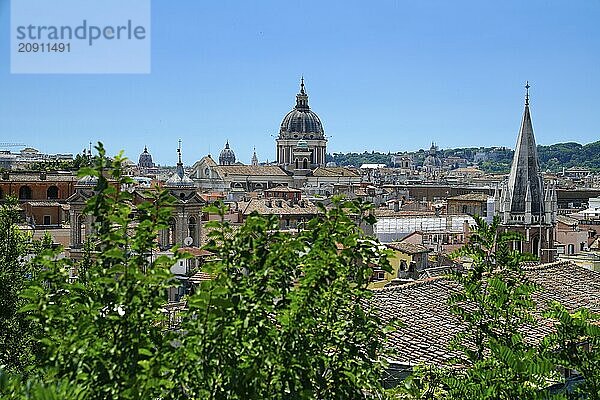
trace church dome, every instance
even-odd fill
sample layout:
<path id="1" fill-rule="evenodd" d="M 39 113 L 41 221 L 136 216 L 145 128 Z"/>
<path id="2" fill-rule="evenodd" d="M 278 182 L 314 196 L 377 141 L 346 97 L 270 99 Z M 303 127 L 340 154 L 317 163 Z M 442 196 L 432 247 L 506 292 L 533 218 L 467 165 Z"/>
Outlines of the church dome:
<path id="1" fill-rule="evenodd" d="M 235 164 L 236 160 L 236 157 L 234 152 L 230 147 L 228 141 L 227 141 L 224 149 L 220 152 L 219 159 L 219 165 L 231 165 Z"/>
<path id="2" fill-rule="evenodd" d="M 164 186 L 168 188 L 194 188 L 195 185 L 192 179 L 185 175 L 183 168 L 177 168 L 177 170 L 171 177 L 167 179 Z"/>
<path id="3" fill-rule="evenodd" d="M 433 142 L 428 152 L 428 154 L 424 161 L 424 166 L 435 167 L 439 167 L 443 164 L 442 163 L 439 157 L 437 156 L 438 148 Z"/>
<path id="4" fill-rule="evenodd" d="M 436 156 L 430 155 L 429 155 L 425 158 L 424 162 L 424 166 L 436 167 L 440 167 L 442 164 L 441 160 Z"/>
<path id="5" fill-rule="evenodd" d="M 308 103 L 308 96 L 305 91 L 304 81 L 302 78 L 300 92 L 296 97 L 296 105 L 293 110 L 286 114 L 281 123 L 279 137 L 281 139 L 303 139 L 307 140 L 314 139 L 324 139 L 324 132 L 321 121 L 317 114 L 310 110 Z"/>
<path id="6" fill-rule="evenodd" d="M 152 168 L 155 166 L 153 162 L 151 154 L 148 152 L 147 147 L 145 147 L 143 152 L 140 154 L 138 162 L 138 167 L 143 168 Z"/>

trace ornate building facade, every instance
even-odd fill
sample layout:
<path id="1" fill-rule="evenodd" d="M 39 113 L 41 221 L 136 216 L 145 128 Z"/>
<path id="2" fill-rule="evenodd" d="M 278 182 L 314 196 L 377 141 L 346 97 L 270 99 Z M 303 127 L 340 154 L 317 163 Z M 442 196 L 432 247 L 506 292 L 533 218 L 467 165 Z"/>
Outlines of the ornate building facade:
<path id="1" fill-rule="evenodd" d="M 283 119 L 276 143 L 277 161 L 276 165 L 268 164 L 260 165 L 255 148 L 250 166 L 235 161 L 235 156 L 228 143 L 220 153 L 218 165 L 209 154 L 193 164 L 190 176 L 202 192 L 218 191 L 226 193 L 232 200 L 237 195 L 252 191 L 260 192 L 269 189 L 283 186 L 301 189 L 309 194 L 330 195 L 334 193 L 335 186 L 344 185 L 349 186 L 360 183 L 361 179 L 357 172 L 343 167 L 326 167 L 326 140 L 321 121 L 317 114 L 310 110 L 303 78 L 296 99 L 296 106 Z"/>
<path id="2" fill-rule="evenodd" d="M 173 206 L 172 216 L 169 222 L 169 227 L 159 233 L 158 241 L 160 249 L 168 249 L 175 245 L 199 247 L 202 216 L 202 208 L 207 204 L 199 195 L 196 190 L 196 184 L 185 174 L 181 154 L 181 140 L 178 149 L 178 161 L 175 173 L 165 182 L 164 186 L 176 200 Z"/>
<path id="3" fill-rule="evenodd" d="M 525 107 L 508 181 L 503 182 L 500 195 L 496 197 L 496 208 L 501 220 L 501 227 L 506 231 L 511 231 L 521 233 L 525 239 L 519 243 L 515 243 L 515 249 L 530 253 L 539 257 L 540 261 L 545 263 L 554 261 L 556 255 L 554 247 L 554 228 L 556 224 L 557 206 L 556 190 L 553 184 L 546 185 L 540 172 L 539 163 L 529 107 L 529 83 L 526 87 Z"/>
<path id="4" fill-rule="evenodd" d="M 296 107 L 285 115 L 281 124 L 278 138 L 276 141 L 276 150 L 277 164 L 288 171 L 292 171 L 297 174 L 306 174 L 311 170 L 326 165 L 326 139 L 321 121 L 318 115 L 310 109 L 308 102 L 308 96 L 305 91 L 304 80 L 302 77 L 300 88 L 300 92 L 296 95 Z"/>

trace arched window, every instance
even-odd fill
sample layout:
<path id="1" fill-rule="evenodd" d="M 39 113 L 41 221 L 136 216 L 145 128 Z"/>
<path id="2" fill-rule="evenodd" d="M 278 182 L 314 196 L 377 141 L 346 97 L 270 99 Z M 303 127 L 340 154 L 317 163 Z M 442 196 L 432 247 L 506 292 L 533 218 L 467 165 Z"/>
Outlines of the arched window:
<path id="1" fill-rule="evenodd" d="M 47 199 L 58 199 L 59 197 L 59 190 L 57 186 L 50 186 L 47 190 Z"/>
<path id="2" fill-rule="evenodd" d="M 27 200 L 32 199 L 32 192 L 30 187 L 28 186 L 21 186 L 19 190 L 19 199 L 23 200 Z"/>
<path id="3" fill-rule="evenodd" d="M 407 268 L 407 264 L 405 260 L 401 260 L 399 265 L 398 272 L 398 278 L 402 278 L 403 277 L 403 273 L 406 272 Z"/>
<path id="4" fill-rule="evenodd" d="M 168 245 L 171 246 L 175 244 L 176 232 L 176 222 L 174 218 L 171 218 L 169 222 L 168 237 Z"/>
<path id="5" fill-rule="evenodd" d="M 305 158 L 303 160 L 303 169 L 308 169 L 308 160 L 309 159 Z"/>
<path id="6" fill-rule="evenodd" d="M 531 249 L 532 254 L 536 256 L 540 256 L 541 255 L 539 247 L 540 243 L 540 241 L 538 237 L 534 237 L 532 243 L 532 251 Z"/>
<path id="7" fill-rule="evenodd" d="M 86 237 L 85 238 L 86 233 L 85 224 L 85 217 L 84 215 L 80 215 L 77 220 L 78 227 L 77 225 L 78 232 L 76 234 L 77 236 L 75 242 L 77 244 L 81 244 L 85 241 Z"/>
<path id="8" fill-rule="evenodd" d="M 188 236 L 192 238 L 193 240 L 192 244 L 193 243 L 195 245 L 197 244 L 196 239 L 196 218 L 194 217 L 190 217 L 188 221 Z"/>

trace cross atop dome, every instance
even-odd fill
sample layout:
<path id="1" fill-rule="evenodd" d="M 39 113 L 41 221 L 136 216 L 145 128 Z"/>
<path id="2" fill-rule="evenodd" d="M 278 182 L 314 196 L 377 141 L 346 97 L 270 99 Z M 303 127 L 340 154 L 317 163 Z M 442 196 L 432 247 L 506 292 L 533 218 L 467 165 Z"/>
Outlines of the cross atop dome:
<path id="1" fill-rule="evenodd" d="M 176 169 L 176 174 L 182 179 L 184 175 L 184 169 L 182 159 L 182 155 L 181 146 L 182 142 L 179 138 L 177 151 L 178 153 L 178 161 Z"/>
<path id="2" fill-rule="evenodd" d="M 300 91 L 297 95 L 296 98 L 296 104 L 295 108 L 299 110 L 309 110 L 308 99 L 308 95 L 306 94 L 303 75 L 301 78 Z"/>

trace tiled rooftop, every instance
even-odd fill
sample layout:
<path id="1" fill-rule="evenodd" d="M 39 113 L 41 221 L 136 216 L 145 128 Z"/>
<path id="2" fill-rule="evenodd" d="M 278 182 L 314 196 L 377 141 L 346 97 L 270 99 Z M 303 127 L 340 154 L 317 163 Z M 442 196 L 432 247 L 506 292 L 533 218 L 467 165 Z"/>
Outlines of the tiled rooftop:
<path id="1" fill-rule="evenodd" d="M 291 203 L 288 201 L 280 199 L 251 199 L 247 202 L 239 202 L 238 205 L 243 215 L 248 215 L 255 211 L 262 215 L 309 215 L 309 216 L 318 214 L 318 208 L 311 202 L 304 200 Z"/>
<path id="2" fill-rule="evenodd" d="M 489 196 L 487 194 L 483 193 L 469 193 L 467 194 L 459 195 L 447 198 L 449 199 L 447 200 L 460 201 L 471 201 L 486 202 Z"/>
<path id="3" fill-rule="evenodd" d="M 375 290 L 372 302 L 384 321 L 388 322 L 398 318 L 404 326 L 389 334 L 389 341 L 394 350 L 393 360 L 402 363 L 416 364 L 421 363 L 444 364 L 457 355 L 448 350 L 449 342 L 461 328 L 460 320 L 448 310 L 448 297 L 460 288 L 457 283 L 444 277 L 434 277 L 402 285 Z M 550 301 L 559 301 L 571 311 L 585 306 L 595 312 L 600 312 L 600 273 L 591 271 L 567 262 L 559 262 L 544 265 L 529 265 L 524 267 L 527 278 L 542 287 L 542 291 L 534 293 L 533 298 L 537 305 L 537 316 L 540 322 L 534 327 L 528 328 L 524 332 L 529 341 L 536 341 L 551 330 L 553 324 L 541 318 L 541 312 Z"/>
<path id="4" fill-rule="evenodd" d="M 313 171 L 312 175 L 316 177 L 359 177 L 359 174 L 347 168 L 343 167 L 319 167 Z"/>
<path id="5" fill-rule="evenodd" d="M 225 174 L 232 175 L 255 176 L 287 176 L 287 174 L 284 170 L 277 166 L 263 166 L 241 165 L 222 165 L 213 168 L 222 176 L 225 176 Z"/>
<path id="6" fill-rule="evenodd" d="M 405 242 L 392 242 L 386 244 L 389 248 L 397 250 L 407 254 L 416 254 L 429 252 L 428 248 L 422 245 Z"/>
<path id="7" fill-rule="evenodd" d="M 44 175 L 39 173 L 11 172 L 6 175 L 0 175 L 0 181 L 9 182 L 75 182 L 79 179 L 75 174 L 68 173 L 62 174 L 57 174 L 47 173 L 44 178 Z M 8 177 L 8 180 L 3 178 Z"/>

